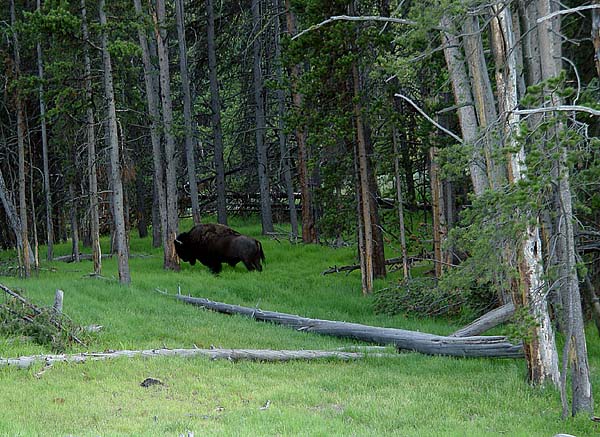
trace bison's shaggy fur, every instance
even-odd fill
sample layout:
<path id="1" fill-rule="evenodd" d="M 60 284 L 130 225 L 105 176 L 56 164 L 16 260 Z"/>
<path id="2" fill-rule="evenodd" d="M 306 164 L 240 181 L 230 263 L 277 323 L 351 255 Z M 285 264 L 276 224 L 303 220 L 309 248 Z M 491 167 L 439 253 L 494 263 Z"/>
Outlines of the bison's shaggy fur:
<path id="1" fill-rule="evenodd" d="M 262 271 L 261 263 L 265 258 L 261 243 L 256 239 L 244 235 L 224 225 L 216 224 L 201 224 L 193 227 L 190 231 L 179 234 L 175 241 L 175 248 L 178 255 L 182 260 L 194 265 L 197 260 L 216 274 L 222 270 L 222 263 L 226 263 L 233 267 L 241 261 L 249 271 L 255 270 Z"/>

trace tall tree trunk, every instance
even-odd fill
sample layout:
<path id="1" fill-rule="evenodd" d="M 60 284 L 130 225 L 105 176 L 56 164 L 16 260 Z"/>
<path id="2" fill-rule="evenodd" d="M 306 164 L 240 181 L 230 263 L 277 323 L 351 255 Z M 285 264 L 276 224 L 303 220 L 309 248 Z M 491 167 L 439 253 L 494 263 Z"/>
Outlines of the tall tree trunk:
<path id="1" fill-rule="evenodd" d="M 156 179 L 153 180 L 152 215 L 152 247 L 157 248 L 162 246 L 163 248 L 165 247 L 162 243 L 161 239 L 161 235 L 164 235 L 161 231 L 161 217 L 159 211 L 159 205 L 157 183 Z"/>
<path id="2" fill-rule="evenodd" d="M 111 59 L 108 49 L 108 38 L 106 30 L 107 22 L 104 7 L 105 0 L 99 0 L 99 13 L 100 23 L 103 28 L 101 40 L 102 40 L 102 53 L 104 68 L 104 77 L 105 93 L 107 102 L 108 118 L 107 122 L 110 153 L 110 160 L 113 209 L 113 217 L 115 229 L 115 237 L 117 249 L 119 279 L 122 284 L 129 284 L 131 280 L 129 269 L 129 247 L 128 249 L 124 212 L 124 198 L 120 166 L 118 132 L 112 72 Z"/>
<path id="3" fill-rule="evenodd" d="M 216 177 L 217 211 L 217 222 L 223 224 L 227 225 L 226 195 L 225 174 L 225 169 L 223 153 L 223 138 L 221 120 L 221 107 L 217 71 L 215 33 L 214 0 L 206 0 L 207 16 L 207 39 L 208 59 L 209 75 L 211 98 L 211 104 L 214 151 L 214 161 Z"/>
<path id="4" fill-rule="evenodd" d="M 436 278 L 441 278 L 443 271 L 443 264 L 445 258 L 443 254 L 442 246 L 447 237 L 446 215 L 444 208 L 445 203 L 442 186 L 442 181 L 440 175 L 440 169 L 438 161 L 438 149 L 435 147 L 430 147 L 430 179 L 432 202 L 433 235 L 434 257 L 434 269 Z"/>
<path id="5" fill-rule="evenodd" d="M 140 26 L 138 29 L 138 37 L 142 51 L 142 59 L 144 67 L 144 78 L 147 104 L 150 117 L 150 131 L 152 147 L 154 179 L 153 184 L 154 197 L 156 200 L 157 208 L 153 209 L 153 214 L 158 210 L 158 219 L 156 222 L 153 215 L 153 244 L 155 244 L 160 240 L 162 243 L 164 259 L 163 264 L 165 268 L 169 265 L 169 243 L 167 239 L 167 212 L 165 182 L 163 162 L 163 154 L 161 142 L 160 127 L 160 122 L 161 118 L 159 104 L 157 71 L 151 60 L 154 51 L 149 44 L 144 28 Z M 140 0 L 134 0 L 134 6 L 137 14 L 141 17 L 143 13 Z M 156 236 L 158 231 L 158 239 Z"/>
<path id="6" fill-rule="evenodd" d="M 16 239 L 18 252 L 21 254 L 24 246 L 22 239 L 21 220 L 18 214 L 16 206 L 13 201 L 11 196 L 7 189 L 5 181 L 2 173 L 0 169 L 0 199 L 9 223 Z M 21 255 L 19 258 L 19 262 L 21 262 Z M 33 252 L 31 256 L 33 259 Z"/>
<path id="7" fill-rule="evenodd" d="M 48 147 L 47 131 L 46 127 L 44 91 L 43 85 L 44 75 L 42 52 L 41 44 L 38 40 L 37 47 L 38 76 L 40 80 L 39 90 L 40 117 L 42 145 L 43 173 L 45 197 L 46 219 L 47 260 L 52 262 L 53 256 L 53 242 L 54 238 L 53 233 L 52 206 L 49 170 Z M 37 10 L 41 11 L 41 1 L 37 0 Z"/>
<path id="8" fill-rule="evenodd" d="M 494 157 L 498 139 L 494 137 L 493 125 L 497 122 L 497 114 L 493 92 L 487 69 L 478 16 L 467 16 L 463 26 L 465 35 L 463 39 L 466 58 L 471 79 L 473 100 L 478 120 L 479 129 L 485 136 L 484 156 L 486 161 L 487 175 L 491 187 L 495 189 L 499 188 L 503 182 L 504 176 L 500 166 L 496 164 Z"/>
<path id="9" fill-rule="evenodd" d="M 455 99 L 455 103 L 458 108 L 458 116 L 464 142 L 473 145 L 473 150 L 469 165 L 471 178 L 476 197 L 480 195 L 490 186 L 486 171 L 486 164 L 481 152 L 480 147 L 475 143 L 479 135 L 477 117 L 472 104 L 473 101 L 470 84 L 467 72 L 460 49 L 460 42 L 458 38 L 448 31 L 442 31 L 442 40 L 444 47 L 444 54 L 452 86 Z M 448 16 L 443 16 L 440 22 L 441 27 L 445 29 L 449 29 L 453 26 Z"/>
<path id="10" fill-rule="evenodd" d="M 517 265 L 519 273 L 519 280 L 514 290 L 516 304 L 526 307 L 536 322 L 531 340 L 524 343 L 524 349 L 528 366 L 530 382 L 541 385 L 548 381 L 558 386 L 559 381 L 558 358 L 552 325 L 549 316 L 546 295 L 547 286 L 543 277 L 542 258 L 541 259 L 542 246 L 539 233 L 539 217 L 534 224 L 528 224 L 517 258 Z M 515 45 L 510 7 L 506 4 L 500 4 L 493 7 L 492 39 L 493 47 L 497 59 L 504 67 L 496 77 L 502 120 L 505 120 L 504 129 L 505 138 L 511 148 L 517 149 L 516 139 L 520 117 L 512 111 L 517 105 L 517 86 L 516 57 L 513 49 Z M 509 180 L 514 184 L 526 178 L 525 152 L 521 145 L 517 153 L 512 153 L 509 158 Z M 531 221 L 527 214 L 521 213 L 523 220 Z"/>
<path id="11" fill-rule="evenodd" d="M 398 134 L 397 129 L 394 125 L 392 129 L 393 153 L 394 157 L 394 171 L 397 201 L 397 209 L 400 232 L 400 241 L 403 264 L 403 271 L 404 277 L 406 280 L 409 276 L 408 262 L 406 241 L 405 232 L 403 197 L 402 186 L 400 176 L 400 170 L 398 150 Z"/>
<path id="12" fill-rule="evenodd" d="M 196 171 L 194 151 L 194 138 L 192 126 L 192 108 L 190 87 L 188 73 L 187 50 L 185 36 L 185 25 L 184 0 L 175 0 L 179 53 L 179 59 L 180 71 L 183 95 L 185 143 L 185 149 L 188 173 L 188 179 L 191 199 L 192 213 L 194 224 L 200 224 L 201 218 L 198 197 L 198 190 L 196 178 Z"/>
<path id="13" fill-rule="evenodd" d="M 85 0 L 81 0 L 82 29 L 82 33 L 84 41 L 84 63 L 86 107 L 87 152 L 88 164 L 89 197 L 90 201 L 90 230 L 92 245 L 92 257 L 94 274 L 101 275 L 102 269 L 102 262 L 100 240 L 99 210 L 98 197 L 96 142 L 94 127 L 95 121 L 92 98 L 91 63 L 89 53 L 89 36 L 87 24 L 87 13 Z"/>
<path id="14" fill-rule="evenodd" d="M 175 151 L 175 141 L 173 131 L 173 117 L 170 80 L 168 45 L 166 40 L 165 15 L 165 7 L 164 0 L 156 0 L 156 12 L 154 16 L 155 31 L 159 63 L 160 91 L 162 104 L 163 126 L 165 141 L 165 152 L 164 159 L 166 163 L 166 201 L 167 225 L 165 234 L 166 246 L 165 269 L 179 270 L 179 259 L 175 250 L 174 241 L 178 232 L 178 213 L 177 174 L 178 162 Z"/>
<path id="15" fill-rule="evenodd" d="M 277 80 L 279 87 L 277 91 L 278 111 L 278 130 L 282 170 L 287 197 L 290 216 L 290 221 L 292 232 L 292 237 L 296 239 L 298 232 L 297 211 L 296 211 L 294 191 L 290 167 L 291 162 L 290 151 L 287 145 L 287 141 L 284 124 L 285 108 L 285 98 L 282 69 L 282 62 L 280 36 L 280 15 L 281 9 L 279 0 L 273 0 L 275 12 L 274 30 L 275 34 L 274 45 L 275 43 L 276 72 Z"/>
<path id="16" fill-rule="evenodd" d="M 270 195 L 270 188 L 268 172 L 268 164 L 267 147 L 264 140 L 266 130 L 264 88 L 261 65 L 261 21 L 260 0 L 252 0 L 253 45 L 253 72 L 254 90 L 256 133 L 257 160 L 258 170 L 258 179 L 260 194 L 261 216 L 262 230 L 263 234 L 273 231 L 273 226 Z"/>
<path id="17" fill-rule="evenodd" d="M 76 262 L 80 262 L 79 235 L 78 215 L 77 202 L 75 194 L 74 183 L 70 181 L 69 186 L 70 208 L 69 212 L 71 227 L 72 253 L 72 259 Z"/>
<path id="18" fill-rule="evenodd" d="M 317 238 L 315 220 L 313 212 L 312 199 L 309 180 L 308 167 L 308 158 L 306 140 L 306 126 L 300 126 L 295 129 L 295 134 L 298 150 L 298 160 L 297 164 L 301 195 L 302 239 L 304 243 L 317 243 Z M 300 66 L 295 65 L 291 67 L 290 76 L 292 100 L 294 108 L 298 112 L 301 110 L 303 97 L 298 90 L 298 83 L 300 76 Z M 295 17 L 290 5 L 290 0 L 285 0 L 287 31 L 290 36 L 294 36 L 297 33 Z"/>
<path id="19" fill-rule="evenodd" d="M 563 354 L 563 373 L 562 386 L 566 389 L 566 363 L 569 358 L 572 362 L 572 415 L 582 412 L 593 413 L 593 401 L 580 292 L 577 271 L 573 224 L 574 220 L 572 206 L 569 168 L 566 145 L 560 142 L 559 136 L 565 127 L 562 123 L 554 124 L 555 132 L 551 132 L 558 144 L 557 157 L 558 176 L 554 209 L 558 219 L 557 235 L 559 272 L 561 280 L 561 295 L 565 316 L 563 317 L 566 342 Z M 541 21 L 538 26 L 542 80 L 546 81 L 556 77 L 560 74 L 562 61 L 560 29 L 560 16 Z M 550 0 L 537 0 L 539 17 L 544 17 L 553 12 Z M 558 107 L 562 102 L 558 94 L 552 89 L 546 93 L 546 103 Z M 563 393 L 563 416 L 568 414 L 566 397 Z"/>
<path id="20" fill-rule="evenodd" d="M 356 131 L 356 151 L 358 167 L 358 171 L 357 175 L 358 181 L 359 203 L 359 219 L 360 227 L 362 231 L 363 249 L 359 251 L 361 262 L 362 290 L 364 295 L 371 294 L 373 290 L 374 270 L 373 262 L 374 254 L 374 244 L 372 224 L 372 218 L 370 208 L 371 204 L 369 200 L 371 196 L 368 180 L 368 163 L 367 148 L 362 115 L 362 110 L 360 102 L 360 89 L 358 68 L 355 63 L 352 66 L 353 93 L 354 124 Z"/>
<path id="21" fill-rule="evenodd" d="M 594 55 L 595 64 L 598 76 L 600 77 L 600 8 L 592 9 L 592 39 L 595 52 Z M 600 0 L 596 0 L 595 4 L 600 6 Z"/>
<path id="22" fill-rule="evenodd" d="M 24 105 L 19 91 L 17 88 L 15 95 L 17 118 L 18 163 L 18 180 L 19 202 L 19 213 L 21 225 L 21 238 L 23 246 L 22 254 L 23 258 L 23 277 L 30 277 L 31 273 L 31 268 L 32 254 L 28 238 L 28 227 L 27 214 L 26 191 L 25 144 L 26 131 Z M 20 57 L 18 36 L 16 30 L 16 24 L 15 1 L 11 0 L 10 4 L 11 22 L 13 29 L 15 78 L 20 78 Z"/>

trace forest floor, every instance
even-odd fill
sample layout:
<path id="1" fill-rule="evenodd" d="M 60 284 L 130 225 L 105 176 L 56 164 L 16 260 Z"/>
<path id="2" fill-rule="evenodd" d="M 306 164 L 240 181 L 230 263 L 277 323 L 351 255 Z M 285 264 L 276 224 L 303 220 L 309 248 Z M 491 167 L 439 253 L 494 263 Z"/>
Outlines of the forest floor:
<path id="1" fill-rule="evenodd" d="M 347 362 L 334 360 L 276 363 L 214 361 L 204 358 L 125 358 L 76 364 L 56 364 L 41 374 L 42 364 L 26 369 L 0 368 L 1 405 L 0 436 L 46 436 L 189 435 L 333 435 L 473 436 L 492 435 L 548 437 L 560 432 L 581 436 L 599 434 L 600 426 L 583 416 L 562 421 L 559 393 L 552 389 L 532 389 L 526 382 L 526 366 L 522 359 L 462 359 L 406 353 L 396 358 L 369 358 Z M 237 230 L 261 239 L 267 259 L 262 273 L 226 266 L 220 276 L 214 276 L 204 266 L 183 264 L 180 273 L 162 270 L 162 249 L 151 249 L 151 239 L 131 238 L 131 254 L 149 255 L 130 259 L 132 283 L 128 288 L 118 284 L 115 259 L 103 259 L 103 278 L 90 277 L 91 261 L 43 263 L 40 273 L 27 281 L 0 275 L 0 283 L 22 293 L 37 305 L 51 305 L 57 288 L 64 290 L 64 312 L 79 325 L 101 324 L 104 328 L 84 347 L 73 347 L 69 352 L 165 348 L 321 349 L 330 350 L 358 344 L 351 341 L 302 332 L 241 317 L 219 314 L 187 305 L 155 291 L 180 292 L 217 301 L 318 318 L 447 334 L 458 328 L 457 322 L 373 314 L 372 299 L 360 295 L 360 273 L 321 275 L 329 266 L 354 264 L 354 249 L 295 244 L 260 236 L 260 224 L 238 220 L 232 223 Z M 47 347 L 34 344 L 26 338 L 0 338 L 0 358 L 53 352 Z M 596 331 L 588 330 L 588 341 L 593 387 L 600 388 L 600 340 Z M 164 383 L 145 388 L 139 384 L 150 376 Z M 56 246 L 57 255 L 70 253 L 68 244 Z M 398 275 L 376 283 L 376 288 L 387 287 Z M 190 229 L 189 221 L 182 222 L 181 230 Z M 108 241 L 102 243 L 106 254 Z"/>

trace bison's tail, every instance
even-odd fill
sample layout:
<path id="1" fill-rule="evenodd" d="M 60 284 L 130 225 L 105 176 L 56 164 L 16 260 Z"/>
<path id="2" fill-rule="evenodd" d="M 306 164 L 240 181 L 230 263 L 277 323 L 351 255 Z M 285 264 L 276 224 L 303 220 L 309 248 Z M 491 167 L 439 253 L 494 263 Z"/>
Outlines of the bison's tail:
<path id="1" fill-rule="evenodd" d="M 265 261 L 265 256 L 263 251 L 261 242 L 257 240 L 257 244 L 259 252 L 260 257 L 263 262 Z"/>

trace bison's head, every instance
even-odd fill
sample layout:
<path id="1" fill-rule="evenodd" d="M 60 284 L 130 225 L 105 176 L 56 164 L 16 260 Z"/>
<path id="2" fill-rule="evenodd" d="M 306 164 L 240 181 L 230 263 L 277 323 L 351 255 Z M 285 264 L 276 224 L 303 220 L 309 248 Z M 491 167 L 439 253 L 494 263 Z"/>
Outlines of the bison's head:
<path id="1" fill-rule="evenodd" d="M 197 259 L 193 255 L 191 250 L 191 246 L 189 243 L 189 236 L 187 232 L 179 234 L 174 241 L 175 251 L 176 249 L 177 254 L 182 261 L 188 262 L 192 265 L 194 265 Z"/>

